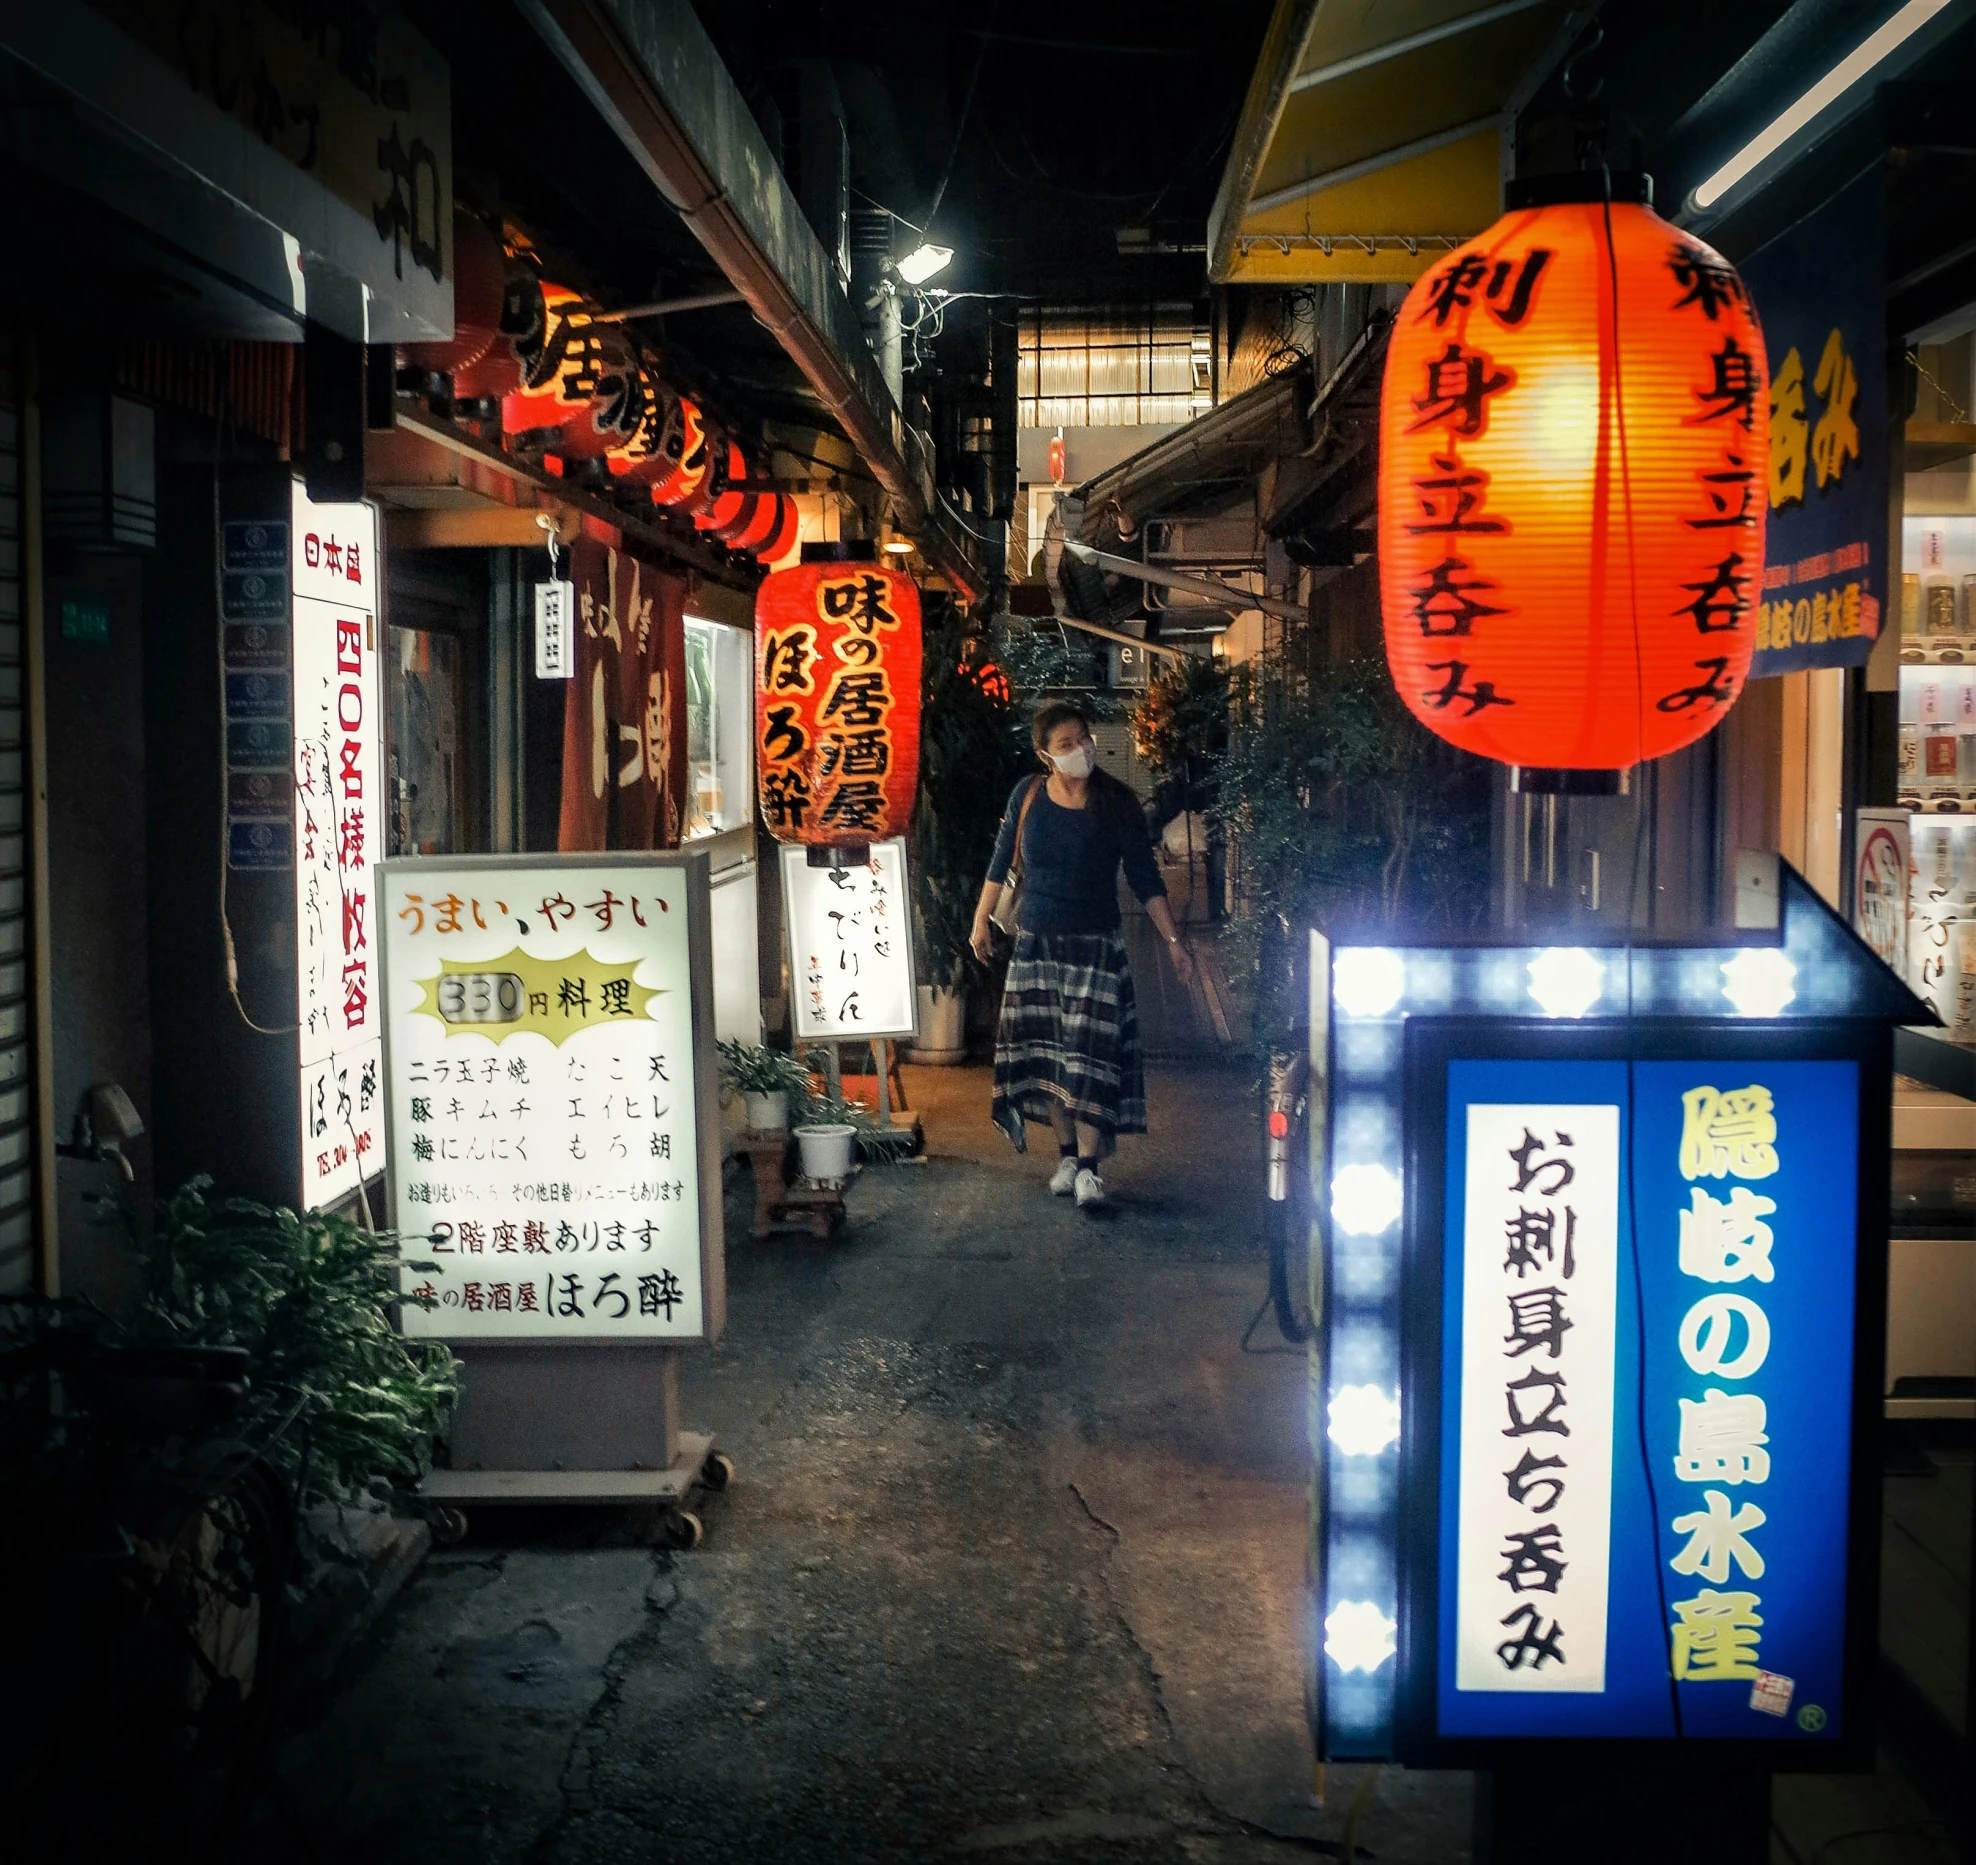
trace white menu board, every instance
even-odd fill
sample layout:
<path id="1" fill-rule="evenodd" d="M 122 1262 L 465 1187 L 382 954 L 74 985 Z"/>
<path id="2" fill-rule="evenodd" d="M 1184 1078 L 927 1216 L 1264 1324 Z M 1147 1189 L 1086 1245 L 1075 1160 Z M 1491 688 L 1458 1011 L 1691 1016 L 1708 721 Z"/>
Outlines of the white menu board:
<path id="1" fill-rule="evenodd" d="M 1468 1109 L 1464 1218 L 1456 1690 L 1596 1694 L 1605 1690 L 1617 1319 L 1619 1108 L 1601 1104 L 1472 1104 Z M 1553 1664 L 1525 1665 L 1503 1628 L 1534 1630 L 1532 1590 L 1552 1623 L 1570 1625 L 1572 1638 Z"/>
<path id="2" fill-rule="evenodd" d="M 783 844 L 780 854 L 794 1003 L 794 1036 L 802 1042 L 914 1036 L 916 1007 L 905 841 L 897 837 L 871 844 L 867 861 L 852 867 L 810 867 L 807 848 Z"/>
<path id="3" fill-rule="evenodd" d="M 289 539 L 292 604 L 296 931 L 303 1206 L 311 1210 L 336 1201 L 384 1169 L 384 1146 L 373 863 L 381 854 L 387 814 L 383 791 L 380 584 L 376 510 L 365 503 L 317 504 L 295 482 Z"/>
<path id="4" fill-rule="evenodd" d="M 446 1338 L 707 1340 L 718 1334 L 724 1317 L 706 857 L 697 853 L 402 859 L 379 869 L 386 1020 L 385 1051 L 394 1222 L 410 1258 L 433 1267 L 403 1272 L 403 1287 L 429 1295 L 436 1306 L 403 1305 L 405 1333 Z"/>

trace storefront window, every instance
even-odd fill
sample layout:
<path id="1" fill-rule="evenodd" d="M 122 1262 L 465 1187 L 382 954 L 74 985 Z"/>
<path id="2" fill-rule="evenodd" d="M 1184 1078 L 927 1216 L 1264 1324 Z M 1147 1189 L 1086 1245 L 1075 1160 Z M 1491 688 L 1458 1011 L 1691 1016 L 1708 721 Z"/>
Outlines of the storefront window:
<path id="1" fill-rule="evenodd" d="M 752 643 L 746 632 L 688 616 L 685 622 L 689 782 L 688 815 L 683 837 L 690 840 L 741 826 L 751 819 L 753 803 L 752 756 Z"/>
<path id="2" fill-rule="evenodd" d="M 463 852 L 467 846 L 464 741 L 463 644 L 459 636 L 431 630 L 392 627 L 386 683 L 390 728 L 391 853 L 433 855 Z"/>

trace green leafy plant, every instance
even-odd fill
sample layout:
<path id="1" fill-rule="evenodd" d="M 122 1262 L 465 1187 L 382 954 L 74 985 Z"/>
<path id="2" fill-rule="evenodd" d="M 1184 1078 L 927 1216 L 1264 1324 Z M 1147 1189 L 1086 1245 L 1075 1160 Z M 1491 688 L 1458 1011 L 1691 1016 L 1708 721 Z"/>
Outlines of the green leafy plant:
<path id="1" fill-rule="evenodd" d="M 1376 653 L 1300 673 L 1274 658 L 1237 669 L 1231 686 L 1228 748 L 1213 766 L 1218 795 L 1215 812 L 1235 860 L 1230 947 L 1254 978 L 1257 1037 L 1265 1045 L 1293 1021 L 1297 1010 L 1291 985 L 1301 939 L 1313 925 L 1334 937 L 1464 932 L 1478 927 L 1486 916 L 1489 831 L 1488 767 L 1428 733 L 1406 709 Z"/>
<path id="2" fill-rule="evenodd" d="M 444 1431 L 457 1395 L 458 1363 L 441 1342 L 406 1340 L 392 1324 L 399 1268 L 409 1266 L 394 1235 L 369 1232 L 342 1215 L 273 1209 L 244 1199 L 213 1199 L 210 1179 L 198 1176 L 163 1202 L 150 1237 L 140 1243 L 145 1280 L 125 1330 L 134 1344 L 234 1347 L 247 1351 L 247 1383 L 258 1397 L 301 1409 L 300 1430 L 286 1434 L 274 1454 L 292 1481 L 307 1456 L 305 1500 L 353 1500 L 382 1486 L 410 1491 L 429 1467 L 434 1439 Z"/>
<path id="3" fill-rule="evenodd" d="M 811 1078 L 807 1066 L 792 1055 L 766 1046 L 745 1044 L 738 1039 L 722 1039 L 717 1043 L 722 1088 L 729 1092 L 765 1094 L 788 1093 L 799 1108 L 810 1096 Z"/>
<path id="4" fill-rule="evenodd" d="M 1143 695 L 1128 716 L 1137 753 L 1163 784 L 1173 784 L 1181 794 L 1177 807 L 1197 807 L 1194 797 L 1212 776 L 1214 762 L 1228 747 L 1230 673 L 1210 659 L 1189 654 L 1176 659 L 1164 656 Z"/>
<path id="5" fill-rule="evenodd" d="M 975 904 L 992 854 L 1005 802 L 1021 771 L 1030 767 L 1023 717 L 1014 705 L 1008 678 L 982 637 L 967 633 L 962 615 L 952 608 L 929 616 L 924 632 L 920 782 L 912 829 L 914 898 L 923 951 L 922 981 L 941 989 L 955 989 L 976 965 L 968 946 Z"/>

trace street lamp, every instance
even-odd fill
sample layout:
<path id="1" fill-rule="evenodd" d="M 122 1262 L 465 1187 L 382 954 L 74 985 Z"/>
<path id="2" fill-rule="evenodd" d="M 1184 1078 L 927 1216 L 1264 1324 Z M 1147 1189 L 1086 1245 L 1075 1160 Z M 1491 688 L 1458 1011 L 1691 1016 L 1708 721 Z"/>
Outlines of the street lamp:
<path id="1" fill-rule="evenodd" d="M 896 269 L 901 280 L 909 286 L 918 287 L 945 269 L 955 256 L 952 248 L 924 241 L 915 250 L 896 262 Z"/>

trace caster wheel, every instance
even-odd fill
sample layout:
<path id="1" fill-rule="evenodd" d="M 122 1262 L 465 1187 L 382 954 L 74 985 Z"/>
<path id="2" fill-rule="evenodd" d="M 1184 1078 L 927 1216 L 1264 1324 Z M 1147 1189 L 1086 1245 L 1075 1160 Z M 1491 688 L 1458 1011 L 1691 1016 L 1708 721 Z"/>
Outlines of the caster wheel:
<path id="1" fill-rule="evenodd" d="M 709 1453 L 702 1466 L 699 1475 L 700 1484 L 710 1492 L 724 1491 L 732 1481 L 735 1470 L 734 1463 L 723 1453 L 715 1451 Z"/>
<path id="2" fill-rule="evenodd" d="M 695 1549 L 701 1544 L 704 1534 L 704 1527 L 700 1518 L 690 1510 L 673 1511 L 666 1519 L 662 1531 L 663 1544 L 670 1549 L 688 1551 Z"/>
<path id="3" fill-rule="evenodd" d="M 428 1519 L 428 1524 L 434 1543 L 441 1546 L 456 1546 L 465 1539 L 469 1528 L 469 1519 L 464 1511 L 449 1507 L 441 1507 L 432 1511 Z"/>

